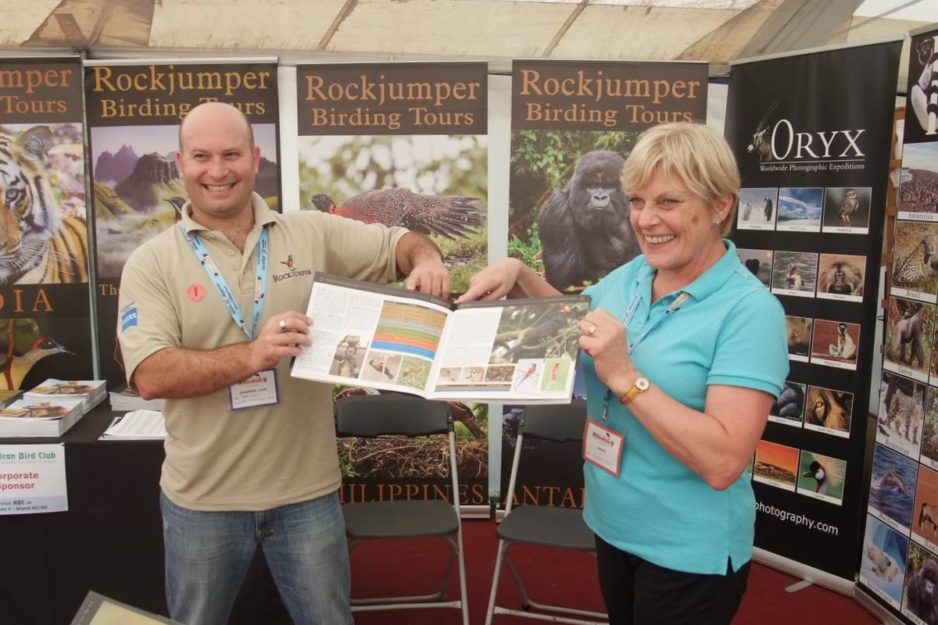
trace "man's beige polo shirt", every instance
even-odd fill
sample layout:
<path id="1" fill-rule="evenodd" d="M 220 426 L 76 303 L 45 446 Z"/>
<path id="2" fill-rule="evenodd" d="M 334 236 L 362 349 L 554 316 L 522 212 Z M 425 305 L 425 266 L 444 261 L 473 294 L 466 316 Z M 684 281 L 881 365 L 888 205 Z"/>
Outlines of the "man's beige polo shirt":
<path id="1" fill-rule="evenodd" d="M 198 398 L 165 401 L 166 453 L 160 484 L 166 495 L 176 504 L 195 510 L 262 510 L 319 497 L 335 491 L 340 483 L 329 385 L 290 378 L 288 358 L 275 367 L 280 403 L 275 406 L 232 411 L 227 388 Z M 318 212 L 274 213 L 256 193 L 254 197 L 255 225 L 247 239 L 245 256 L 220 233 L 207 230 L 190 219 L 187 205 L 182 222 L 188 232 L 198 231 L 212 259 L 225 277 L 250 327 L 256 278 L 256 245 L 263 225 L 268 225 L 270 244 L 267 290 L 259 328 L 272 316 L 290 310 L 305 312 L 315 270 L 362 280 L 385 282 L 396 279 L 395 247 L 406 229 L 370 225 Z M 248 340 L 246 334 L 235 322 L 177 225 L 143 244 L 129 258 L 124 268 L 119 299 L 118 333 L 128 380 L 143 359 L 163 348 L 210 349 Z"/>

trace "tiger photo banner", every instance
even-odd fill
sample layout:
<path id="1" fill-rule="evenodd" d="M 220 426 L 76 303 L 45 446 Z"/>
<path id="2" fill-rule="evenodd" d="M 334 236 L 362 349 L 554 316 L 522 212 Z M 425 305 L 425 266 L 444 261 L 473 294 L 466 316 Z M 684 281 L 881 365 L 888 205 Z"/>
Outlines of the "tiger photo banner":
<path id="1" fill-rule="evenodd" d="M 176 163 L 179 124 L 188 111 L 202 102 L 221 101 L 238 107 L 252 124 L 255 141 L 261 152 L 260 168 L 254 187 L 272 209 L 280 211 L 279 136 L 279 105 L 276 61 L 268 59 L 233 61 L 229 59 L 215 61 L 181 59 L 157 63 L 86 61 L 84 69 L 85 95 L 90 141 L 93 200 L 98 340 L 102 375 L 111 391 L 127 385 L 116 337 L 119 284 L 122 268 L 131 251 L 176 222 L 188 197 Z"/>
<path id="2" fill-rule="evenodd" d="M 0 59 L 0 194 L 3 198 L 0 243 L 0 391 L 31 388 L 48 377 L 64 379 L 90 379 L 94 372 L 90 304 L 88 226 L 85 191 L 85 162 L 81 65 L 79 57 L 17 58 Z"/>
<path id="3" fill-rule="evenodd" d="M 790 374 L 773 406 L 750 468 L 756 508 L 755 547 L 758 561 L 845 593 L 853 593 L 863 510 L 865 459 L 871 380 L 874 358 L 878 284 L 900 41 L 741 61 L 731 66 L 725 133 L 739 164 L 742 181 L 732 238 L 744 265 L 780 300 L 786 315 Z M 857 67 L 864 68 L 862 80 L 857 80 Z"/>

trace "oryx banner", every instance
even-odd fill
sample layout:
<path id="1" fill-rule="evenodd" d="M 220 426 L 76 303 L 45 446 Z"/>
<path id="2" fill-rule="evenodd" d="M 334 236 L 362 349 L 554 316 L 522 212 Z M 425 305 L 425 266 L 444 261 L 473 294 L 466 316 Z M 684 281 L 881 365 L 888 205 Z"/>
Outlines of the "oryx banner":
<path id="1" fill-rule="evenodd" d="M 191 63 L 182 60 L 157 63 L 85 62 L 85 93 L 89 128 L 93 182 L 97 310 L 101 372 L 111 389 L 125 385 L 124 374 L 116 339 L 118 288 L 123 265 L 131 251 L 175 222 L 187 196 L 175 160 L 178 144 L 178 125 L 190 109 L 203 102 L 220 101 L 236 106 L 250 119 L 262 158 L 255 188 L 276 211 L 280 207 L 280 180 L 278 164 L 278 96 L 276 63 L 258 60 L 234 63 L 229 61 Z"/>
<path id="2" fill-rule="evenodd" d="M 882 372 L 880 402 L 872 462 L 858 581 L 858 597 L 862 602 L 879 608 L 893 620 L 915 623 L 934 623 L 938 617 L 938 420 L 938 354 L 934 353 L 938 278 L 934 256 L 938 248 L 938 66 L 938 28 L 931 26 L 911 35 L 906 106 L 900 168 L 893 182 L 898 186 L 898 211 L 891 262 L 892 272 L 886 303 Z"/>
<path id="3" fill-rule="evenodd" d="M 900 41 L 744 62 L 731 66 L 725 131 L 741 168 L 742 186 L 733 236 L 745 265 L 771 290 L 785 307 L 791 372 L 755 453 L 752 476 L 757 508 L 756 545 L 767 563 L 830 586 L 851 588 L 858 563 L 858 548 L 863 518 L 864 460 L 877 305 L 877 295 Z"/>
<path id="4" fill-rule="evenodd" d="M 88 231 L 86 210 L 81 67 L 78 57 L 44 58 L 9 58 L 0 60 L 0 157 L 3 173 L 0 182 L 4 231 L 0 261 L 0 353 L 4 353 L 0 390 L 31 387 L 47 377 L 89 379 L 93 370 L 90 309 Z"/>

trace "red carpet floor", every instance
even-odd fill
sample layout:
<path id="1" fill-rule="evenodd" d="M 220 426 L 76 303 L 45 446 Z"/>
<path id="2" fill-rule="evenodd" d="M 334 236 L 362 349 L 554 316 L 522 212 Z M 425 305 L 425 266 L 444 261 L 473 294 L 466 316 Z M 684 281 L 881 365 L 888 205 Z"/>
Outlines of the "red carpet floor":
<path id="1" fill-rule="evenodd" d="M 785 588 L 798 580 L 788 575 L 755 563 L 749 578 L 749 589 L 733 625 L 875 625 L 880 622 L 851 598 L 818 586 L 811 586 L 795 593 L 787 593 Z M 438 541 L 430 541 L 416 545 L 395 542 L 363 544 L 352 551 L 353 596 L 382 593 L 414 594 L 433 591 L 436 585 L 447 554 Z M 556 551 L 540 548 L 515 547 L 513 560 L 525 580 L 532 598 L 588 609 L 602 609 L 592 555 Z M 464 522 L 470 621 L 471 625 L 483 625 L 497 546 L 494 521 L 472 520 Z M 402 611 L 356 612 L 356 625 L 444 625 L 461 623 L 459 612 L 454 609 L 423 609 Z M 498 603 L 517 609 L 518 594 L 507 572 L 503 571 Z M 494 625 L 530 625 L 536 621 L 509 616 L 497 616 Z M 458 593 L 456 580 L 450 585 Z"/>

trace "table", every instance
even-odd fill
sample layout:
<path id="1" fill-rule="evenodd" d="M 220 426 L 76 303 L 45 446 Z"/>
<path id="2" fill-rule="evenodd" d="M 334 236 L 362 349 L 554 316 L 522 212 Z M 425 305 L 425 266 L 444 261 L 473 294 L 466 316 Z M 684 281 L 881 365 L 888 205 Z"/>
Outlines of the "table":
<path id="1" fill-rule="evenodd" d="M 0 625 L 68 625 L 89 589 L 145 610 L 166 614 L 164 595 L 162 533 L 158 499 L 160 467 L 164 458 L 162 441 L 98 441 L 98 437 L 116 415 L 104 403 L 80 420 L 61 438 L 0 438 L 0 444 L 64 443 L 69 505 L 68 512 L 5 516 L 0 517 Z M 290 624 L 259 550 L 235 606 L 229 625 Z"/>

